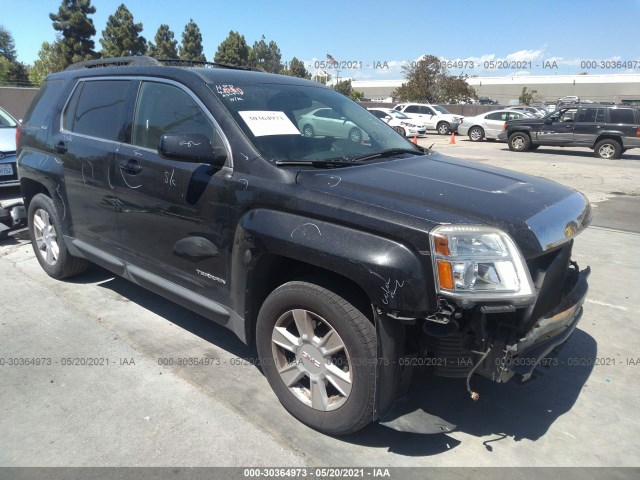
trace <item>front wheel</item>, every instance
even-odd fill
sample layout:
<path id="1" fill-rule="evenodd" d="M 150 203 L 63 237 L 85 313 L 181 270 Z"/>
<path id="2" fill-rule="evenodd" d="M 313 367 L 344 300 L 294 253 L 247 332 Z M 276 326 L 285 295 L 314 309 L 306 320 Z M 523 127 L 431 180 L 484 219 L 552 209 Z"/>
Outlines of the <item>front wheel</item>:
<path id="1" fill-rule="evenodd" d="M 610 159 L 616 159 L 620 157 L 622 152 L 622 148 L 619 142 L 615 140 L 611 139 L 604 139 L 597 143 L 594 149 L 594 153 L 597 158 Z"/>
<path id="2" fill-rule="evenodd" d="M 306 125 L 304 125 L 302 133 L 304 137 L 314 137 L 314 130 L 312 126 L 308 124 Z"/>
<path id="3" fill-rule="evenodd" d="M 32 245 L 37 258 L 41 266 L 49 276 L 58 279 L 74 276 L 86 270 L 88 264 L 86 260 L 72 256 L 68 251 L 63 241 L 61 224 L 58 212 L 51 198 L 43 194 L 36 194 L 30 202 L 28 212 L 28 224 Z"/>
<path id="4" fill-rule="evenodd" d="M 530 137 L 525 133 L 517 132 L 509 136 L 508 142 L 509 150 L 520 152 L 528 150 L 531 144 Z"/>
<path id="5" fill-rule="evenodd" d="M 392 127 L 395 131 L 404 137 L 406 136 L 406 132 L 404 128 L 399 126 L 394 126 L 396 127 Z"/>
<path id="6" fill-rule="evenodd" d="M 439 122 L 437 126 L 437 130 L 438 134 L 443 135 L 450 133 L 450 127 L 448 123 L 446 122 Z"/>
<path id="7" fill-rule="evenodd" d="M 363 312 L 332 290 L 316 284 L 304 281 L 292 281 L 281 286 L 272 292 L 263 303 L 257 319 L 256 336 L 257 348 L 264 374 L 282 405 L 295 417 L 316 430 L 333 435 L 349 434 L 361 429 L 372 421 L 375 396 L 376 356 L 377 348 L 375 328 Z"/>
<path id="8" fill-rule="evenodd" d="M 470 140 L 475 142 L 480 141 L 484 138 L 484 130 L 480 127 L 474 126 L 469 130 L 468 135 Z"/>

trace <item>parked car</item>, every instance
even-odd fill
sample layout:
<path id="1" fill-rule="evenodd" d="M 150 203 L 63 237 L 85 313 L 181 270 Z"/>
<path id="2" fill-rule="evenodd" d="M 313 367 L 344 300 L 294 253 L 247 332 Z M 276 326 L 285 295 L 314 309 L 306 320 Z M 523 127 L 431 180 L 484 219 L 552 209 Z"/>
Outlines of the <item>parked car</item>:
<path id="1" fill-rule="evenodd" d="M 477 103 L 483 105 L 499 105 L 498 101 L 489 97 L 484 96 L 480 96 L 477 100 Z"/>
<path id="2" fill-rule="evenodd" d="M 343 115 L 331 108 L 324 107 L 315 109 L 306 114 L 302 115 L 298 120 L 299 128 L 303 135 L 308 137 L 323 136 L 328 136 L 342 138 L 348 138 L 352 141 L 357 143 L 363 140 L 362 130 L 356 126 L 353 122 L 347 120 Z"/>
<path id="3" fill-rule="evenodd" d="M 0 107 L 0 187 L 6 187 L 19 185 L 16 167 L 16 132 L 18 125 L 18 121 L 14 118 L 4 109 Z"/>
<path id="4" fill-rule="evenodd" d="M 85 61 L 47 78 L 18 131 L 18 168 L 34 253 L 45 273 L 58 280 L 82 273 L 91 261 L 229 328 L 244 342 L 256 345 L 262 370 L 279 401 L 296 418 L 315 429 L 333 435 L 350 433 L 386 416 L 410 382 L 412 365 L 428 365 L 432 374 L 465 378 L 472 399 L 479 397 L 469 386 L 474 374 L 500 383 L 534 378 L 538 365 L 565 343 L 581 319 L 589 269 L 582 270 L 570 259 L 575 237 L 591 222 L 591 206 L 582 193 L 540 178 L 439 155 L 404 139 L 364 108 L 330 88 L 306 80 L 233 67 L 191 68 L 165 66 L 146 56 Z M 300 134 L 301 119 L 320 109 L 330 110 L 371 140 L 355 143 L 350 136 Z M 410 421 L 400 416 L 398 429 Z"/>
<path id="5" fill-rule="evenodd" d="M 369 108 L 368 110 L 375 116 L 380 119 L 402 135 L 407 137 L 422 136 L 426 134 L 426 126 L 420 120 L 411 118 L 401 112 L 387 108 Z"/>
<path id="6" fill-rule="evenodd" d="M 640 147 L 640 108 L 627 107 L 595 104 L 591 103 L 560 107 L 554 112 L 542 118 L 507 121 L 498 139 L 508 141 L 510 150 L 519 152 L 535 149 L 542 145 L 565 147 L 587 147 L 593 149 L 596 157 L 610 159 L 619 158 L 627 149 Z"/>
<path id="7" fill-rule="evenodd" d="M 505 110 L 499 110 L 487 112 L 473 117 L 467 117 L 463 118 L 457 132 L 461 135 L 468 135 L 471 141 L 480 141 L 484 139 L 497 139 L 499 134 L 503 131 L 505 122 L 509 120 L 518 119 L 531 118 L 526 113 L 513 110 L 503 109 Z"/>
<path id="8" fill-rule="evenodd" d="M 558 98 L 558 99 L 556 103 L 557 105 L 566 104 L 576 104 L 580 103 L 580 97 L 576 96 L 565 96 Z"/>
<path id="9" fill-rule="evenodd" d="M 527 113 L 531 116 L 541 118 L 547 115 L 549 112 L 541 108 L 530 106 L 517 106 L 507 107 L 506 110 L 510 110 Z"/>
<path id="10" fill-rule="evenodd" d="M 394 109 L 403 113 L 412 118 L 422 120 L 429 130 L 435 130 L 442 135 L 448 134 L 457 130 L 460 120 L 464 117 L 452 114 L 442 107 L 438 105 L 431 104 L 409 103 L 402 103 L 395 106 Z"/>

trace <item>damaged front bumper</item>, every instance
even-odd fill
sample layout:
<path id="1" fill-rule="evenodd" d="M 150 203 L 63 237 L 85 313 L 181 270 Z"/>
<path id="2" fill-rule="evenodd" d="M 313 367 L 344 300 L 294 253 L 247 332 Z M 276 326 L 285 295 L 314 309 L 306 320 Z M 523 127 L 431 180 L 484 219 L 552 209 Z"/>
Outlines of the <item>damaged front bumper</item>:
<path id="1" fill-rule="evenodd" d="M 558 306 L 537 320 L 531 329 L 515 343 L 504 346 L 499 357 L 494 357 L 496 367 L 493 371 L 492 379 L 501 383 L 508 381 L 515 375 L 520 376 L 523 382 L 532 379 L 536 370 L 539 365 L 547 366 L 553 363 L 544 361 L 553 358 L 572 334 L 581 318 L 583 311 L 582 306 L 585 300 L 588 289 L 587 279 L 590 273 L 590 267 L 577 273 L 573 287 L 564 297 Z"/>

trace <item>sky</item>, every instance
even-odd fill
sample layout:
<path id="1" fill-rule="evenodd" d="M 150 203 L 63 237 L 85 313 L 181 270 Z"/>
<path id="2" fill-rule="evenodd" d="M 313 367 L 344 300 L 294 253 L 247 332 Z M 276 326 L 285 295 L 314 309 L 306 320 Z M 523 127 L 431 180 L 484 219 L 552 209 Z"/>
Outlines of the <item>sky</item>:
<path id="1" fill-rule="evenodd" d="M 124 0 L 136 22 L 143 23 L 143 36 L 151 41 L 161 23 L 167 23 L 179 40 L 185 25 L 191 18 L 200 26 L 205 55 L 211 62 L 220 42 L 233 30 L 243 34 L 250 46 L 263 36 L 278 43 L 285 62 L 294 57 L 303 60 L 310 73 L 323 68 L 334 76 L 359 80 L 395 80 L 403 78 L 403 68 L 426 54 L 442 58 L 451 73 L 484 76 L 533 75 L 640 73 L 640 55 L 638 29 L 640 14 L 640 0 L 538 0 L 520 1 L 496 0 L 441 2 L 422 0 L 385 1 L 379 0 L 323 0 L 319 2 L 280 0 L 243 0 L 234 2 L 211 0 Z M 13 35 L 19 60 L 27 64 L 33 63 L 43 42 L 56 39 L 48 14 L 58 10 L 61 0 L 0 0 L 0 23 Z M 97 11 L 92 17 L 96 31 L 96 50 L 100 49 L 99 39 L 109 16 L 114 13 L 123 0 L 91 0 Z M 325 66 L 328 54 L 338 61 L 338 65 Z"/>

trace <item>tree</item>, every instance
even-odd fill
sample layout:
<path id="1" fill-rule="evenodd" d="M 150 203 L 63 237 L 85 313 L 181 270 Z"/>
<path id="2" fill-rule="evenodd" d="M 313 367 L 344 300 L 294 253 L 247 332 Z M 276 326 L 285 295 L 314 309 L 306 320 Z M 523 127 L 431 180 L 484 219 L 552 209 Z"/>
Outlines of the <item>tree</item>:
<path id="1" fill-rule="evenodd" d="M 0 55 L 10 62 L 15 62 L 17 58 L 14 39 L 12 35 L 4 26 L 0 25 Z"/>
<path id="2" fill-rule="evenodd" d="M 60 51 L 64 59 L 64 65 L 65 67 L 73 63 L 98 57 L 95 51 L 95 44 L 91 37 L 95 35 L 96 31 L 94 27 L 93 22 L 87 15 L 95 13 L 96 9 L 91 4 L 91 0 L 63 0 L 57 14 L 52 13 L 48 15 L 53 22 L 53 27 L 56 31 L 60 32 L 62 36 L 60 40 Z"/>
<path id="3" fill-rule="evenodd" d="M 0 55 L 0 84 L 4 85 L 9 82 L 10 77 L 10 73 L 11 63 L 5 56 Z"/>
<path id="4" fill-rule="evenodd" d="M 261 40 L 255 42 L 251 51 L 251 55 L 250 62 L 252 66 L 260 68 L 266 72 L 273 73 L 280 73 L 284 67 L 281 61 L 282 56 L 279 48 L 276 42 L 272 40 L 267 45 L 264 34 L 262 35 Z"/>
<path id="5" fill-rule="evenodd" d="M 66 62 L 62 50 L 62 41 L 58 38 L 55 42 L 51 43 L 47 42 L 43 42 L 42 46 L 38 54 L 38 58 L 29 70 L 28 75 L 30 82 L 36 85 L 42 84 L 47 76 L 53 73 L 63 70 L 66 66 Z"/>
<path id="6" fill-rule="evenodd" d="M 102 37 L 100 40 L 102 47 L 102 57 L 112 57 L 144 55 L 147 49 L 146 39 L 139 34 L 143 29 L 142 23 L 134 23 L 133 16 L 123 3 L 117 9 L 115 13 L 108 18 L 106 28 L 102 32 Z"/>
<path id="7" fill-rule="evenodd" d="M 364 97 L 364 93 L 353 89 L 351 79 L 348 80 L 338 81 L 333 88 L 340 93 L 352 99 L 352 100 L 356 100 L 360 99 Z"/>
<path id="8" fill-rule="evenodd" d="M 477 97 L 475 90 L 466 83 L 466 76 L 451 76 L 438 58 L 432 55 L 425 55 L 417 61 L 403 68 L 407 82 L 393 92 L 392 96 L 401 101 L 409 101 L 433 103 L 455 103 Z"/>
<path id="9" fill-rule="evenodd" d="M 537 93 L 537 90 L 531 90 L 529 93 L 527 87 L 523 87 L 521 95 L 519 97 L 519 103 L 523 105 L 530 105 Z"/>
<path id="10" fill-rule="evenodd" d="M 281 71 L 282 74 L 289 76 L 307 79 L 311 79 L 311 75 L 306 69 L 303 62 L 299 60 L 294 56 L 290 62 L 289 61 L 288 67 Z"/>
<path id="11" fill-rule="evenodd" d="M 230 31 L 228 37 L 220 43 L 214 58 L 214 62 L 231 65 L 242 66 L 249 66 L 250 49 L 246 42 L 245 37 L 236 31 Z"/>
<path id="12" fill-rule="evenodd" d="M 155 43 L 149 42 L 148 47 L 148 55 L 155 58 L 172 59 L 178 58 L 177 46 L 177 42 L 174 38 L 174 34 L 166 24 L 161 24 L 154 37 Z"/>
<path id="13" fill-rule="evenodd" d="M 440 97 L 439 102 L 452 104 L 461 102 L 468 103 L 473 99 L 477 98 L 477 93 L 474 88 L 469 85 L 466 80 L 468 76 L 451 76 L 447 75 L 442 77 L 440 83 Z"/>
<path id="14" fill-rule="evenodd" d="M 179 55 L 180 59 L 195 61 L 206 61 L 206 58 L 203 52 L 202 37 L 199 27 L 191 18 L 190 20 L 185 26 L 185 28 L 182 34 L 182 42 L 180 48 L 180 53 Z"/>

